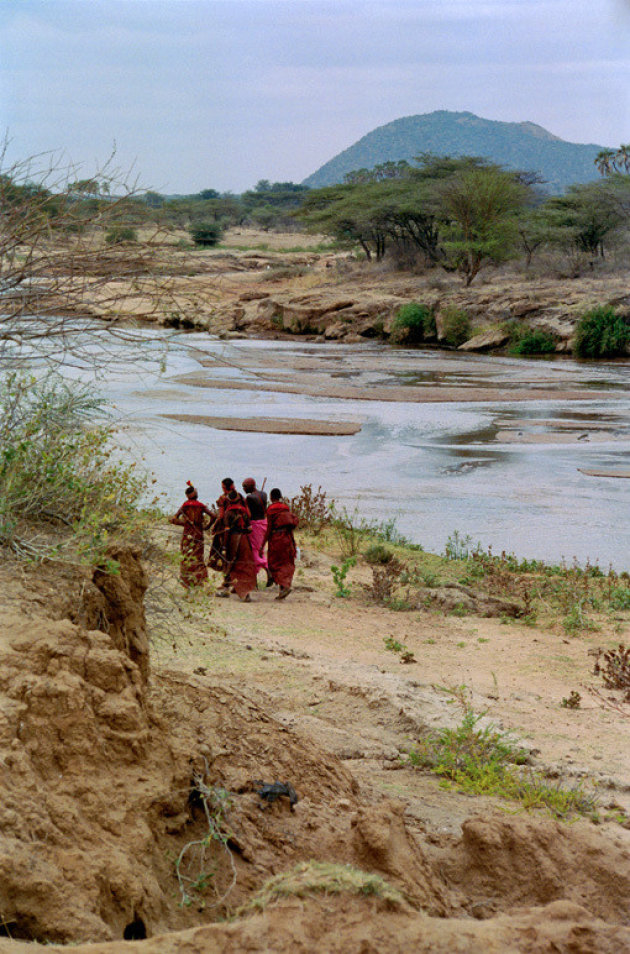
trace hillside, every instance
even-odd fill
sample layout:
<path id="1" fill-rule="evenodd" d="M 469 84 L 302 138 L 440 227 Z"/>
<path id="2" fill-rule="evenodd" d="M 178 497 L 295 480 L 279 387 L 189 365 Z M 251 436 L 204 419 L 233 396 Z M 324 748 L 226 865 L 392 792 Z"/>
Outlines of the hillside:
<path id="1" fill-rule="evenodd" d="M 387 161 L 412 160 L 422 152 L 453 156 L 466 155 L 482 156 L 510 168 L 536 171 L 545 179 L 547 191 L 554 193 L 561 192 L 572 183 L 585 182 L 599 177 L 593 160 L 603 146 L 592 144 L 577 144 L 564 141 L 534 123 L 528 122 L 512 123 L 483 119 L 471 113 L 440 110 L 431 113 L 401 118 L 375 129 L 326 163 L 304 181 L 304 185 L 317 188 L 342 181 L 345 174 L 355 169 L 370 168 Z"/>

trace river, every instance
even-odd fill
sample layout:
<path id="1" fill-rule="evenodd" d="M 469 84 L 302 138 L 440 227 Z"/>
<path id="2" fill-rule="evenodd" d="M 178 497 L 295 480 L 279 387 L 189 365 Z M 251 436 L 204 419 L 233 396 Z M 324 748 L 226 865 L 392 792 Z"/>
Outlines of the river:
<path id="1" fill-rule="evenodd" d="M 599 563 L 601 567 L 630 568 L 630 479 L 584 475 L 580 469 L 630 472 L 630 361 L 582 364 L 565 358 L 540 361 L 388 347 L 381 342 L 351 345 L 287 341 L 218 340 L 200 333 L 174 335 L 161 374 L 147 361 L 130 369 L 112 367 L 97 384 L 121 417 L 123 439 L 130 454 L 142 457 L 165 493 L 164 506 L 174 508 L 181 502 L 186 479 L 194 481 L 204 502 L 217 498 L 221 477 L 267 479 L 266 487 L 278 486 L 290 497 L 304 484 L 322 487 L 338 505 L 376 522 L 395 519 L 400 532 L 429 551 L 441 552 L 454 532 L 498 553 L 504 549 L 521 557 Z M 359 432 L 349 436 L 308 436 L 219 430 L 193 420 L 174 421 L 161 416 L 168 413 L 193 417 L 292 418 L 360 422 Z M 385 386 L 446 388 L 451 387 L 500 389 L 494 400 L 420 403 L 327 397 L 327 383 L 372 389 Z M 281 380 L 319 382 L 321 394 L 284 393 L 268 389 Z M 548 400 L 515 400 L 528 387 L 544 387 L 559 395 Z M 584 400 L 565 401 L 561 393 L 568 388 L 585 388 Z M 145 331 L 147 355 L 153 351 L 152 331 Z M 231 382 L 244 389 L 226 387 Z"/>

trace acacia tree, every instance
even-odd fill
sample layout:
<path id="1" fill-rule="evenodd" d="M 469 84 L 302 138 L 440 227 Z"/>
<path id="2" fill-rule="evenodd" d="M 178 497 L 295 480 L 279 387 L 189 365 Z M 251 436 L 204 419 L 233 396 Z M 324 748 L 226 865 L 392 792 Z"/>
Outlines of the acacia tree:
<path id="1" fill-rule="evenodd" d="M 51 154 L 7 164 L 6 147 L 0 155 L 0 369 L 43 356 L 49 361 L 80 360 L 89 355 L 94 362 L 94 342 L 102 349 L 116 338 L 133 339 L 134 335 L 121 321 L 121 312 L 128 309 L 131 299 L 144 318 L 153 316 L 167 305 L 168 285 L 156 267 L 153 236 L 131 247 L 104 241 L 110 227 L 119 226 L 132 209 L 135 216 L 142 205 L 131 201 L 137 190 L 115 169 L 111 160 L 90 178 L 77 179 L 76 168 Z M 88 346 L 84 333 L 97 332 Z"/>
<path id="2" fill-rule="evenodd" d="M 517 173 L 508 172 L 495 165 L 487 165 L 457 173 L 441 182 L 436 190 L 444 227 L 443 235 L 444 267 L 459 271 L 464 278 L 466 285 L 470 285 L 483 266 L 489 263 L 497 264 L 514 256 L 516 248 L 518 215 L 530 199 L 529 188 L 519 178 Z"/>
<path id="3" fill-rule="evenodd" d="M 570 256 L 576 268 L 580 266 L 580 260 L 586 257 L 591 261 L 604 257 L 605 241 L 622 226 L 630 211 L 630 192 L 625 177 L 616 176 L 604 182 L 591 183 L 571 186 L 565 195 L 551 197 L 539 211 L 539 216 L 545 228 L 548 242 L 560 248 Z"/>

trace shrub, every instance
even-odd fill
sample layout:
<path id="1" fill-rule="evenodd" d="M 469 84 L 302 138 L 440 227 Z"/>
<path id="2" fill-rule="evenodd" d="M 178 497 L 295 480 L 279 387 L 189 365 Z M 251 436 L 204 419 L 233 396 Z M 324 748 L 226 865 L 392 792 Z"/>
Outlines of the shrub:
<path id="1" fill-rule="evenodd" d="M 471 337 L 472 327 L 470 319 L 467 312 L 454 306 L 447 306 L 442 313 L 442 318 L 443 330 L 442 341 L 447 345 L 453 347 L 458 347 Z"/>
<path id="2" fill-rule="evenodd" d="M 435 336 L 436 332 L 435 318 L 431 309 L 427 305 L 416 303 L 408 303 L 400 308 L 393 322 L 391 333 L 392 339 L 396 341 L 404 341 L 416 343 Z"/>
<path id="3" fill-rule="evenodd" d="M 223 234 L 223 229 L 219 223 L 212 221 L 206 222 L 198 222 L 191 226 L 190 233 L 195 245 L 202 247 L 212 247 L 217 245 Z"/>
<path id="4" fill-rule="evenodd" d="M 146 486 L 145 480 L 135 475 L 134 467 L 116 461 L 112 442 L 113 430 L 103 419 L 102 401 L 94 397 L 90 389 L 67 383 L 53 375 L 40 381 L 13 373 L 0 382 L 0 545 L 23 557 L 38 559 L 60 552 L 55 533 L 44 533 L 46 523 L 51 528 L 66 528 L 68 547 L 91 558 L 105 548 L 111 532 L 137 525 L 137 506 Z"/>
<path id="5" fill-rule="evenodd" d="M 573 345 L 573 352 L 576 357 L 593 359 L 619 356 L 625 354 L 626 347 L 630 341 L 630 324 L 627 319 L 617 314 L 611 306 L 597 307 L 584 314 L 578 323 Z"/>
<path id="6" fill-rule="evenodd" d="M 105 242 L 110 245 L 137 243 L 137 231 L 131 227 L 120 225 L 112 225 L 105 235 Z"/>
<path id="7" fill-rule="evenodd" d="M 299 519 L 301 529 L 318 536 L 324 527 L 330 524 L 334 518 L 330 503 L 326 500 L 326 493 L 320 486 L 314 491 L 312 484 L 300 486 L 300 494 L 290 499 L 290 508 Z"/>
<path id="8" fill-rule="evenodd" d="M 364 555 L 365 560 L 370 564 L 379 564 L 384 565 L 391 561 L 393 556 L 392 552 L 380 543 L 376 543 L 369 547 L 366 551 Z"/>
<path id="9" fill-rule="evenodd" d="M 556 348 L 556 341 L 553 335 L 540 330 L 527 329 L 517 340 L 513 341 L 509 349 L 511 355 L 530 355 L 554 353 Z"/>

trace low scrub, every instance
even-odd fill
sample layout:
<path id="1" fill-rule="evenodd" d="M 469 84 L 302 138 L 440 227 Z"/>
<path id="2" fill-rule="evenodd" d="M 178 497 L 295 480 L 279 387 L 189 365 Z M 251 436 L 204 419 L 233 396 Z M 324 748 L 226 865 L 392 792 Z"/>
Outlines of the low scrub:
<path id="1" fill-rule="evenodd" d="M 596 811 L 595 798 L 581 786 L 570 788 L 550 784 L 541 772 L 525 767 L 527 753 L 506 734 L 499 732 L 493 725 L 479 726 L 484 714 L 476 715 L 466 703 L 462 721 L 457 727 L 443 729 L 424 738 L 408 753 L 408 760 L 412 766 L 428 769 L 444 779 L 444 784 L 474 795 L 490 795 L 518 801 L 527 809 L 545 809 L 557 818 L 565 818 L 577 814 L 595 815 Z"/>
<path id="2" fill-rule="evenodd" d="M 69 549 L 94 558 L 106 547 L 112 533 L 133 528 L 139 521 L 138 504 L 146 489 L 146 480 L 136 474 L 134 465 L 125 465 L 116 460 L 113 428 L 106 419 L 102 400 L 94 397 L 90 389 L 67 383 L 52 374 L 42 380 L 12 373 L 0 383 L 0 545 L 20 556 L 34 559 L 59 555 L 63 547 L 59 542 L 60 533 Z"/>
<path id="3" fill-rule="evenodd" d="M 447 306 L 442 313 L 442 336 L 441 341 L 445 344 L 450 347 L 456 348 L 471 338 L 472 330 L 472 324 L 467 312 L 454 306 Z"/>
<path id="4" fill-rule="evenodd" d="M 212 221 L 195 223 L 190 229 L 191 237 L 196 246 L 203 247 L 213 247 L 218 244 L 223 235 L 223 228 L 218 222 Z"/>
<path id="5" fill-rule="evenodd" d="M 617 314 L 611 306 L 606 306 L 593 309 L 582 316 L 577 325 L 573 346 L 573 352 L 576 357 L 589 359 L 608 358 L 624 355 L 630 342 L 630 323 L 627 318 Z"/>
<path id="6" fill-rule="evenodd" d="M 436 330 L 435 317 L 431 308 L 425 304 L 413 303 L 407 303 L 400 308 L 393 322 L 391 330 L 391 337 L 393 341 L 400 342 L 418 343 L 436 337 Z"/>
<path id="7" fill-rule="evenodd" d="M 526 329 L 522 335 L 512 342 L 509 348 L 510 354 L 518 356 L 551 354 L 556 352 L 556 340 L 553 335 L 538 329 Z"/>

